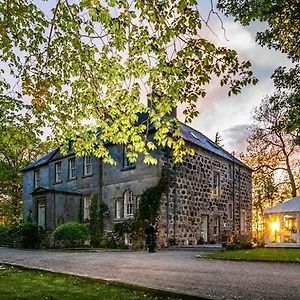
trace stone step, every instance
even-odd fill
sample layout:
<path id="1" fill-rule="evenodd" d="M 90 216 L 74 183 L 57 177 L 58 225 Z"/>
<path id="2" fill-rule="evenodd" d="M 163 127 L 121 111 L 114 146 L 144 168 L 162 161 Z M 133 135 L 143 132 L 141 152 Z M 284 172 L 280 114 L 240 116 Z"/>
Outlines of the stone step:
<path id="1" fill-rule="evenodd" d="M 225 250 L 225 247 L 222 247 L 222 244 L 205 244 L 201 245 L 191 245 L 177 246 L 179 245 L 171 246 L 170 245 L 169 250 L 176 250 L 201 251 L 220 251 Z"/>

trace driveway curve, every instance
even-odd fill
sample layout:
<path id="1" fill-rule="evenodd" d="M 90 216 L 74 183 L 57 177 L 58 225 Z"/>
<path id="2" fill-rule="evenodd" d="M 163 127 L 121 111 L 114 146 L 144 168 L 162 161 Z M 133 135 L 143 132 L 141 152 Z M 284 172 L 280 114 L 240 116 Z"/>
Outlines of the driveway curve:
<path id="1" fill-rule="evenodd" d="M 36 250 L 23 250 L 0 248 L 0 262 L 17 264 L 22 266 L 69 274 L 73 274 L 106 280 L 165 290 L 202 296 L 214 297 L 224 299 L 300 299 L 300 264 L 259 262 L 241 262 L 201 259 L 194 257 L 202 253 L 187 251 L 162 251 L 152 254 L 145 252 L 67 252 Z"/>

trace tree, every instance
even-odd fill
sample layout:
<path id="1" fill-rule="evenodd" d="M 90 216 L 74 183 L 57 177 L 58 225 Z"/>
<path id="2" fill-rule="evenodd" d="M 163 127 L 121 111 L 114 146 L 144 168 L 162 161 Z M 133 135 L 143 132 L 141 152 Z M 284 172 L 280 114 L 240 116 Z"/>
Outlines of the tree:
<path id="1" fill-rule="evenodd" d="M 274 172 L 279 170 L 285 172 L 288 178 L 292 197 L 296 197 L 298 188 L 296 184 L 295 176 L 295 172 L 299 172 L 299 167 L 297 155 L 299 148 L 296 144 L 296 140 L 299 135 L 299 131 L 292 131 L 287 133 L 285 130 L 286 120 L 286 107 L 283 102 L 279 106 L 275 104 L 267 97 L 256 110 L 255 113 L 256 127 L 253 131 L 249 140 L 250 146 L 255 144 L 260 150 L 262 152 L 268 153 L 270 159 L 260 163 L 259 168 L 267 168 Z M 269 163 L 271 158 L 272 164 Z"/>
<path id="2" fill-rule="evenodd" d="M 19 100 L 7 97 L 0 97 L 0 213 L 0 223 L 15 224 L 21 220 L 22 206 L 22 178 L 21 169 L 27 164 L 38 157 L 36 156 L 44 151 L 41 141 L 38 136 L 39 132 L 36 128 L 36 126 L 32 121 L 32 117 L 28 111 L 25 111 L 27 107 Z"/>
<path id="3" fill-rule="evenodd" d="M 257 82 L 252 75 L 249 62 L 239 62 L 236 51 L 216 46 L 199 36 L 202 23 L 196 0 L 186 0 L 168 1 L 158 0 L 142 1 L 112 0 L 106 1 L 86 0 L 76 1 L 58 0 L 53 4 L 49 1 L 46 5 L 51 6 L 51 12 L 45 11 L 42 3 L 26 0 L 0 1 L 0 55 L 2 60 L 8 63 L 13 76 L 21 79 L 20 94 L 30 96 L 36 117 L 53 130 L 55 146 L 65 145 L 61 150 L 66 152 L 68 139 L 74 141 L 74 149 L 78 155 L 93 154 L 107 162 L 114 163 L 105 145 L 109 143 L 126 145 L 130 162 L 136 160 L 138 154 L 143 154 L 145 163 L 156 163 L 151 154 L 153 150 L 166 145 L 172 149 L 177 161 L 192 150 L 186 149 L 180 134 L 177 120 L 169 116 L 179 103 L 186 103 L 185 116 L 187 122 L 198 114 L 195 103 L 206 94 L 205 87 L 214 76 L 220 77 L 220 85 L 228 85 L 228 95 L 239 93 L 244 85 Z M 154 139 L 149 133 L 150 128 L 154 129 Z M 4 89 L 8 89 L 7 83 L 2 80 Z M 142 98 L 151 105 L 147 106 L 142 103 Z M 138 118 L 144 112 L 145 118 Z"/>
<path id="4" fill-rule="evenodd" d="M 300 91 L 299 87 L 300 71 L 300 67 L 299 63 L 300 57 L 300 46 L 299 48 L 300 33 L 299 29 L 300 25 L 300 5 L 299 1 L 286 1 L 278 0 L 274 1 L 240 0 L 218 0 L 218 7 L 228 15 L 232 15 L 244 25 L 249 25 L 251 21 L 257 20 L 266 22 L 268 26 L 264 31 L 257 33 L 256 39 L 260 45 L 280 51 L 287 54 L 287 55 L 295 65 L 288 70 L 284 67 L 280 67 L 274 72 L 273 77 L 276 90 L 276 94 L 270 99 L 278 105 L 282 105 L 282 98 L 288 108 L 287 113 L 288 117 L 286 126 L 287 130 L 292 131 L 300 128 Z"/>
<path id="5" fill-rule="evenodd" d="M 223 140 L 220 134 L 218 133 L 220 132 L 216 132 L 215 139 L 215 144 L 216 144 L 221 147 L 225 147 L 224 146 L 222 143 Z"/>

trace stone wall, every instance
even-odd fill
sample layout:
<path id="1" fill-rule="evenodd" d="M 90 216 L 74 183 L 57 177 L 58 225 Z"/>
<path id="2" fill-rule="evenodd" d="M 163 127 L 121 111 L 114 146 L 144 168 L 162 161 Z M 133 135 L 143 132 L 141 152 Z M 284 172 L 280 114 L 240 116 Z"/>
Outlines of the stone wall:
<path id="1" fill-rule="evenodd" d="M 195 147 L 195 155 L 186 157 L 181 164 L 175 165 L 165 157 L 162 158 L 165 166 L 171 169 L 171 177 L 169 191 L 162 199 L 161 212 L 161 216 L 159 224 L 160 228 L 160 243 L 165 246 L 168 240 L 180 245 L 195 245 L 204 242 L 220 242 L 228 240 L 234 236 L 247 235 L 251 235 L 251 173 L 250 169 L 244 167 L 233 163 L 233 162 L 207 151 Z M 220 180 L 220 188 L 218 196 L 213 194 L 213 174 L 218 172 Z M 241 213 L 245 218 L 245 230 L 241 233 Z"/>

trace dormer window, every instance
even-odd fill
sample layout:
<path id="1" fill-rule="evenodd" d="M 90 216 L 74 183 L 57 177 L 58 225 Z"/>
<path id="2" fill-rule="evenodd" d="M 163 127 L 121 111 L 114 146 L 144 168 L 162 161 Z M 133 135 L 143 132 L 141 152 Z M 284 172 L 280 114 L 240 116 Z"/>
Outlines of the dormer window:
<path id="1" fill-rule="evenodd" d="M 91 175 L 92 175 L 92 165 L 91 156 L 86 156 L 88 157 L 84 157 L 84 167 L 83 174 L 84 176 Z"/>
<path id="2" fill-rule="evenodd" d="M 40 170 L 35 170 L 34 173 L 34 188 L 36 188 L 40 186 Z"/>
<path id="3" fill-rule="evenodd" d="M 76 177 L 76 170 L 75 157 L 71 158 L 68 161 L 68 178 L 71 179 L 75 179 Z"/>

